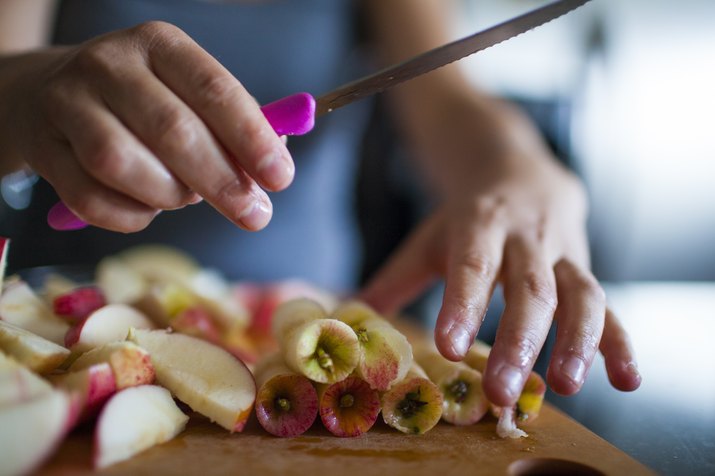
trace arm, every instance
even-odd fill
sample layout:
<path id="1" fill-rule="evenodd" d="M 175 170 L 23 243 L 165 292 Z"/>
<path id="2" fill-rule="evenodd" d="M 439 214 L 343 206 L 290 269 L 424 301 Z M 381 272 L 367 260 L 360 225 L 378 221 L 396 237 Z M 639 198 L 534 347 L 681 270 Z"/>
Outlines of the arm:
<path id="1" fill-rule="evenodd" d="M 241 83 L 181 30 L 166 23 L 152 22 L 99 37 L 72 47 L 41 48 L 53 2 L 48 0 L 7 0 L 0 3 L 1 24 L 14 26 L 0 29 L 0 125 L 0 174 L 27 165 L 49 182 L 73 212 L 88 223 L 118 231 L 129 232 L 143 229 L 160 211 L 180 208 L 204 199 L 239 227 L 254 231 L 263 228 L 271 218 L 272 206 L 266 191 L 280 191 L 291 183 L 294 167 L 289 152 L 263 116 L 258 105 Z"/>
<path id="2" fill-rule="evenodd" d="M 603 292 L 590 270 L 586 230 L 587 204 L 582 184 L 553 158 L 534 127 L 515 107 L 475 90 L 454 64 L 397 87 L 391 98 L 400 124 L 421 165 L 433 180 L 442 202 L 436 212 L 423 223 L 365 288 L 362 296 L 380 310 L 391 311 L 403 306 L 435 278 L 442 276 L 447 284 L 435 331 L 435 341 L 442 354 L 453 361 L 462 359 L 478 331 L 496 283 L 503 285 L 506 305 L 484 377 L 484 389 L 491 401 L 501 406 L 514 405 L 554 320 L 558 321 L 557 339 L 547 377 L 552 388 L 563 395 L 578 392 L 600 345 L 613 385 L 623 390 L 634 390 L 640 382 L 626 334 L 607 309 Z M 368 1 L 375 35 L 386 60 L 391 63 L 448 41 L 449 2 L 441 0 Z"/>

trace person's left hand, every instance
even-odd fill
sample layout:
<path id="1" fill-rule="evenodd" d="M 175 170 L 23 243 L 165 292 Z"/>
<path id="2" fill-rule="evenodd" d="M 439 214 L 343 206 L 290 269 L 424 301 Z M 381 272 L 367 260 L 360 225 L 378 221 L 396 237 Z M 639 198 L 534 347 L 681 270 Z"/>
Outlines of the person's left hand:
<path id="1" fill-rule="evenodd" d="M 604 292 L 591 272 L 586 231 L 587 199 L 581 182 L 552 159 L 541 145 L 537 147 L 505 146 L 481 148 L 495 152 L 491 160 L 478 160 L 476 152 L 482 145 L 466 134 L 457 136 L 451 127 L 440 144 L 445 165 L 450 163 L 444 154 L 461 155 L 466 159 L 451 163 L 453 169 L 442 178 L 453 178 L 453 187 L 445 182 L 444 202 L 416 230 L 362 291 L 361 298 L 385 314 L 397 311 L 439 277 L 445 278 L 446 287 L 435 330 L 435 341 L 440 352 L 450 360 L 461 360 L 476 336 L 496 285 L 502 283 L 506 305 L 483 379 L 484 391 L 492 403 L 502 406 L 514 405 L 545 341 L 553 320 L 558 323 L 557 337 L 547 376 L 548 384 L 559 394 L 570 395 L 580 390 L 600 344 L 612 385 L 621 390 L 634 390 L 641 383 L 627 335 L 613 314 L 607 310 Z"/>

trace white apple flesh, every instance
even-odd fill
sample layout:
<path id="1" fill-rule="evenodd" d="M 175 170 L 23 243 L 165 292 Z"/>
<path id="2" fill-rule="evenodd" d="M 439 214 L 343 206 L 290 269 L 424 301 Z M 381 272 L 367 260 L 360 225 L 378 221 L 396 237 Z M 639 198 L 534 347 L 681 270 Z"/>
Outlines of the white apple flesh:
<path id="1" fill-rule="evenodd" d="M 145 315 L 130 306 L 122 304 L 111 304 L 102 307 L 91 313 L 85 320 L 69 329 L 65 338 L 65 345 L 75 352 L 85 352 L 89 350 L 111 342 L 124 340 L 130 328 L 153 329 L 154 325 Z"/>
<path id="2" fill-rule="evenodd" d="M 11 324 L 25 329 L 50 341 L 60 345 L 64 343 L 64 336 L 69 328 L 68 324 L 54 314 L 49 306 L 31 289 L 27 283 L 19 279 L 13 279 L 8 281 L 0 297 L 0 319 Z"/>
<path id="3" fill-rule="evenodd" d="M 0 321 L 0 348 L 20 363 L 39 373 L 47 373 L 53 370 L 62 364 L 70 354 L 69 350 L 31 332 L 3 321 Z"/>
<path id="4" fill-rule="evenodd" d="M 160 330 L 152 331 L 133 329 L 128 339 L 148 351 L 155 369 L 157 382 L 168 389 L 180 400 L 188 405 L 195 411 L 202 414 L 231 432 L 242 431 L 248 418 L 252 411 L 256 396 L 256 386 L 253 376 L 244 363 L 223 349 L 201 339 L 177 333 L 171 333 Z"/>
<path id="5" fill-rule="evenodd" d="M 185 428 L 188 418 L 177 406 L 168 390 L 159 386 L 146 385 L 130 388 L 119 392 L 108 401 L 100 414 L 95 431 L 94 466 L 98 469 L 123 461 L 151 447 L 171 440 Z"/>
<path id="6" fill-rule="evenodd" d="M 155 378 L 155 371 L 148 352 L 130 341 L 119 341 L 109 343 L 93 349 L 79 356 L 68 369 L 72 371 L 78 371 L 103 362 L 108 363 L 112 368 L 118 390 L 134 386 L 152 384 Z"/>
<path id="7" fill-rule="evenodd" d="M 99 363 L 84 369 L 72 372 L 51 376 L 50 379 L 54 385 L 72 395 L 76 395 L 80 406 L 80 414 L 79 419 L 81 420 L 95 416 L 102 406 L 117 390 L 114 374 L 111 366 L 107 363 Z"/>
<path id="8" fill-rule="evenodd" d="M 41 465 L 55 450 L 75 420 L 71 398 L 63 392 L 54 390 L 46 394 L 22 403 L 0 409 L 0 467 L 2 475 L 17 475 L 28 474 Z"/>

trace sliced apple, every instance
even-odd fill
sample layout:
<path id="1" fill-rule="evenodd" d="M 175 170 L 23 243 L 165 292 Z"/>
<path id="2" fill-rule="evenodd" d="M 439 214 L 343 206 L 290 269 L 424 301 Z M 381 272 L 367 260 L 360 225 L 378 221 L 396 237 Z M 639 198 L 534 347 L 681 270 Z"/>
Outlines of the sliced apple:
<path id="1" fill-rule="evenodd" d="M 149 244 L 135 246 L 120 253 L 116 257 L 121 260 L 128 266 L 150 282 L 173 282 L 186 283 L 200 270 L 200 266 L 193 258 L 183 251 L 175 247 L 157 244 Z"/>
<path id="2" fill-rule="evenodd" d="M 50 376 L 50 379 L 54 385 L 70 394 L 76 395 L 81 403 L 80 420 L 94 416 L 102 406 L 117 390 L 114 373 L 111 367 L 108 363 L 99 363 L 90 366 L 84 369 Z"/>
<path id="3" fill-rule="evenodd" d="M 252 410 L 256 395 L 256 386 L 253 376 L 244 363 L 223 349 L 204 340 L 177 333 L 171 333 L 161 330 L 151 331 L 132 328 L 128 339 L 148 351 L 155 369 L 157 382 L 168 389 L 179 399 L 196 411 L 206 416 L 231 432 L 242 431 Z"/>
<path id="4" fill-rule="evenodd" d="M 357 336 L 351 327 L 341 321 L 326 318 L 326 312 L 318 302 L 303 298 L 286 302 L 276 310 L 273 320 L 273 329 L 276 339 L 279 343 L 282 354 L 288 367 L 316 382 L 325 383 L 334 383 L 342 380 L 354 371 L 359 361 L 361 353 Z"/>
<path id="5" fill-rule="evenodd" d="M 56 296 L 53 301 L 53 310 L 56 315 L 64 319 L 70 323 L 75 324 L 83 320 L 93 312 L 107 304 L 106 298 L 100 288 L 93 286 L 80 286 L 60 295 Z"/>
<path id="6" fill-rule="evenodd" d="M 7 283 L 0 297 L 0 319 L 11 324 L 27 330 L 57 344 L 62 344 L 69 325 L 54 315 L 50 307 L 31 289 L 27 283 L 19 279 L 14 279 Z"/>
<path id="7" fill-rule="evenodd" d="M 132 342 L 126 341 L 108 343 L 90 350 L 77 358 L 68 369 L 72 371 L 77 371 L 105 362 L 111 366 L 114 374 L 117 391 L 130 387 L 154 383 L 155 371 L 148 352 Z"/>
<path id="8" fill-rule="evenodd" d="M 67 349 L 17 326 L 8 323 L 0 320 L 0 348 L 11 356 L 15 358 L 18 362 L 39 373 L 47 373 L 57 368 L 66 360 L 70 353 Z"/>
<path id="9" fill-rule="evenodd" d="M 258 363 L 254 372 L 258 389 L 255 408 L 257 418 L 261 426 L 271 434 L 281 437 L 293 437 L 301 434 L 311 427 L 318 414 L 318 400 L 317 393 L 312 383 L 304 376 L 294 372 L 285 365 L 281 356 L 276 353 L 265 357 L 262 361 Z"/>
<path id="10" fill-rule="evenodd" d="M 72 403 L 70 397 L 63 392 L 54 390 L 48 393 L 25 402 L 0 409 L 0 466 L 2 474 L 13 475 L 28 474 L 41 465 L 53 453 L 68 431 L 74 420 Z"/>
<path id="11" fill-rule="evenodd" d="M 378 392 L 370 387 L 362 378 L 351 376 L 333 384 L 318 384 L 319 406 L 319 412 L 321 420 L 326 429 L 336 436 L 343 437 L 356 437 L 368 431 L 374 424 L 380 412 L 380 398 Z"/>
<path id="12" fill-rule="evenodd" d="M 93 312 L 83 321 L 70 328 L 65 337 L 65 345 L 74 352 L 84 352 L 107 343 L 125 339 L 130 328 L 152 329 L 156 326 L 142 313 L 130 306 L 123 304 L 111 304 L 102 307 Z"/>
<path id="13" fill-rule="evenodd" d="M 332 315 L 337 319 L 351 326 L 357 335 L 361 350 L 360 359 L 356 370 L 358 375 L 366 381 L 373 388 L 380 391 L 386 391 L 395 383 L 403 379 L 412 366 L 413 361 L 412 348 L 405 336 L 395 329 L 392 325 L 364 303 L 354 301 L 350 301 L 339 306 Z"/>
<path id="14" fill-rule="evenodd" d="M 112 397 L 104 407 L 99 417 L 95 431 L 94 466 L 98 469 L 123 461 L 151 447 L 171 440 L 185 428 L 188 418 L 177 406 L 168 390 L 158 386 L 145 385 L 124 390 Z"/>
<path id="15" fill-rule="evenodd" d="M 120 259 L 114 256 L 110 256 L 101 260 L 97 266 L 95 273 L 97 285 L 102 289 L 109 303 L 120 303 L 129 304 L 133 303 L 139 299 L 145 294 L 148 286 L 146 280 L 140 273 Z"/>
<path id="16" fill-rule="evenodd" d="M 436 425 L 442 416 L 443 408 L 443 398 L 442 393 L 439 389 L 428 377 L 422 368 L 414 362 L 412 367 L 403 380 L 397 383 L 381 395 L 383 419 L 388 425 L 404 433 L 413 434 L 424 434 Z"/>
<path id="17" fill-rule="evenodd" d="M 44 279 L 42 287 L 38 293 L 43 298 L 45 302 L 51 305 L 56 297 L 60 295 L 65 294 L 80 286 L 77 282 L 61 274 L 55 273 L 49 273 Z"/>
<path id="18" fill-rule="evenodd" d="M 24 402 L 51 392 L 52 388 L 50 384 L 27 368 L 20 364 L 10 357 L 0 351 L 0 409 L 5 407 Z"/>
<path id="19" fill-rule="evenodd" d="M 462 362 L 453 362 L 446 359 L 433 346 L 426 346 L 415 349 L 415 359 L 429 377 L 440 389 L 443 395 L 443 420 L 456 425 L 470 425 L 477 422 L 488 412 L 489 404 L 482 389 L 482 377 L 481 373 Z"/>

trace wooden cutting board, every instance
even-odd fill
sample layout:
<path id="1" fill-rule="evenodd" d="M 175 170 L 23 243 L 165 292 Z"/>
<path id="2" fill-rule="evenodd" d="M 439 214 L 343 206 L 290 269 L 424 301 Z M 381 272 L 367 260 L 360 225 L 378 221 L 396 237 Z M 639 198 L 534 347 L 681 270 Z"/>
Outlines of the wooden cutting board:
<path id="1" fill-rule="evenodd" d="M 442 422 L 425 435 L 403 435 L 380 421 L 366 434 L 356 438 L 338 438 L 331 435 L 317 423 L 304 435 L 289 440 L 271 436 L 261 429 L 253 417 L 243 433 L 231 435 L 199 415 L 192 416 L 186 430 L 174 440 L 151 449 L 129 460 L 106 469 L 100 474 L 117 475 L 240 475 L 353 476 L 418 476 L 422 475 L 439 476 L 471 474 L 522 476 L 551 474 L 576 475 L 653 475 L 652 471 L 546 403 L 540 416 L 526 428 L 530 437 L 518 440 L 502 440 L 495 435 L 496 420 L 490 416 L 473 426 L 459 428 Z M 90 459 L 92 444 L 91 429 L 80 430 L 68 437 L 53 458 L 37 473 L 43 475 L 92 475 Z"/>

